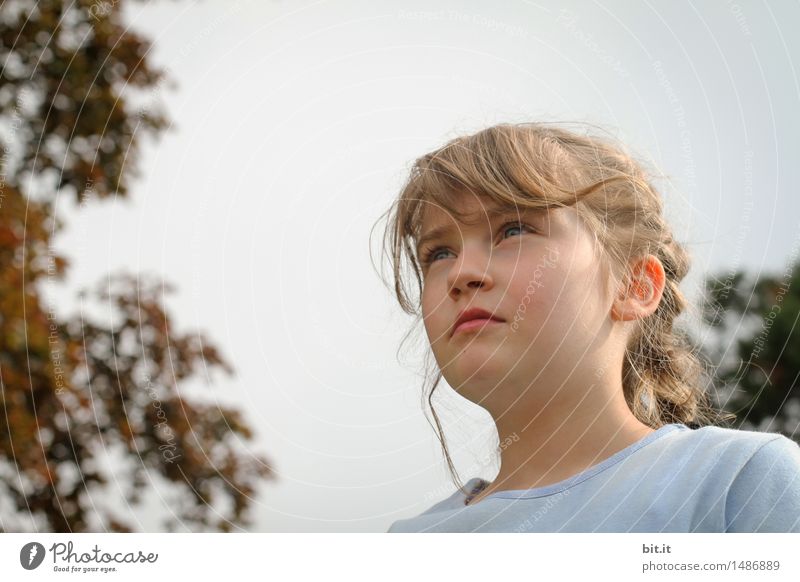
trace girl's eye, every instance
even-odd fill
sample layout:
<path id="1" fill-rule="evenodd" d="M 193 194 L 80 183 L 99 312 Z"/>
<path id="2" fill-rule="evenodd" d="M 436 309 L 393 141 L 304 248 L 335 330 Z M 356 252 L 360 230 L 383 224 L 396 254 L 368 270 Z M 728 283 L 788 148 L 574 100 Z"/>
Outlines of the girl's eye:
<path id="1" fill-rule="evenodd" d="M 511 222 L 503 225 L 501 229 L 502 233 L 504 234 L 510 230 L 516 229 L 520 229 L 527 230 L 532 232 L 534 230 L 526 224 L 519 222 Z"/>
<path id="2" fill-rule="evenodd" d="M 436 247 L 424 253 L 422 263 L 424 267 L 435 261 L 436 259 L 435 257 L 441 252 L 447 252 L 447 249 L 444 247 Z"/>
<path id="3" fill-rule="evenodd" d="M 436 247 L 423 253 L 422 266 L 426 267 L 437 260 L 438 255 L 442 252 L 450 252 L 446 247 Z M 517 229 L 522 230 L 526 230 L 530 232 L 534 232 L 534 229 L 526 224 L 518 221 L 514 222 L 510 222 L 505 224 L 501 227 L 500 232 L 504 235 L 509 232 L 508 231 Z M 508 238 L 504 236 L 502 239 Z"/>

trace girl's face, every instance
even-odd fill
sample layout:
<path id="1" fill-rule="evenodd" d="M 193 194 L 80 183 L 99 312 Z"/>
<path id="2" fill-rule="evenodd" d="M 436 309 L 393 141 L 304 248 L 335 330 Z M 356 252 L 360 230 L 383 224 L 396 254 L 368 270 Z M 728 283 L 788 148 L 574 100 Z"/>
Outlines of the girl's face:
<path id="1" fill-rule="evenodd" d="M 500 215 L 488 201 L 464 195 L 464 208 L 476 222 L 460 223 L 442 209 L 429 205 L 423 216 L 419 254 L 423 264 L 422 312 L 425 328 L 436 359 L 446 381 L 463 396 L 493 411 L 504 412 L 521 397 L 547 401 L 558 390 L 569 390 L 568 385 L 588 385 L 575 379 L 587 378 L 609 364 L 607 358 L 612 322 L 609 315 L 614 299 L 593 245 L 593 237 L 579 220 L 575 207 L 540 210 L 510 209 Z M 501 321 L 478 320 L 455 330 L 455 322 L 464 311 L 481 308 Z M 431 232 L 444 228 L 434 239 L 425 240 Z"/>

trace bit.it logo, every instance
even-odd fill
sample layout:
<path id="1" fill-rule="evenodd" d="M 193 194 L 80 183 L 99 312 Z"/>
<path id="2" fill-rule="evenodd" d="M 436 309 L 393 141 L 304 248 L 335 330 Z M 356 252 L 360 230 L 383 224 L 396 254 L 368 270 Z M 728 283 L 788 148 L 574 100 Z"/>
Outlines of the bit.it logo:
<path id="1" fill-rule="evenodd" d="M 23 568 L 27 570 L 32 570 L 38 567 L 44 559 L 45 555 L 45 549 L 42 544 L 35 542 L 30 542 L 23 546 L 20 552 L 20 562 Z"/>

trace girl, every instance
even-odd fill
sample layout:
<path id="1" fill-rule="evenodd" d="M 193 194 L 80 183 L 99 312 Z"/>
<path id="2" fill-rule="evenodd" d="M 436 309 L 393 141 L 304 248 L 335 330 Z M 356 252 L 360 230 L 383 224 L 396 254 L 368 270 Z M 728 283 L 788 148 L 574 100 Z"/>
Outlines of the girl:
<path id="1" fill-rule="evenodd" d="M 475 477 L 450 496 L 415 517 L 394 521 L 389 532 L 800 532 L 800 447 L 786 436 L 713 426 L 731 420 L 712 409 L 701 385 L 703 368 L 673 323 L 687 304 L 678 286 L 689 269 L 689 258 L 664 221 L 661 198 L 636 162 L 608 141 L 544 124 L 502 124 L 453 141 L 417 160 L 393 210 L 388 229 L 397 298 L 404 311 L 421 317 L 438 369 L 427 401 L 443 377 L 458 394 L 487 409 L 495 422 L 502 447 L 499 473 L 491 483 Z M 404 258 L 416 278 L 421 313 L 400 274 Z M 444 455 L 457 486 L 461 483 L 449 456 L 436 411 L 432 411 Z"/>

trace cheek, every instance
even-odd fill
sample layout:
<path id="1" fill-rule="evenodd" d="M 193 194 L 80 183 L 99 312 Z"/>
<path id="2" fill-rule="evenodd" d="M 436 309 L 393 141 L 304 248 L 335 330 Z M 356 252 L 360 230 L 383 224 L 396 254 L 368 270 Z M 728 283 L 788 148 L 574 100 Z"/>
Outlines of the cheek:
<path id="1" fill-rule="evenodd" d="M 421 310 L 423 318 L 426 321 L 434 315 L 434 308 L 436 304 L 434 300 L 429 286 L 425 286 L 422 291 L 420 299 Z"/>
<path id="2" fill-rule="evenodd" d="M 551 315 L 550 311 L 563 309 L 565 274 L 561 272 L 554 266 L 539 266 L 518 272 L 510 282 L 508 296 L 511 313 L 521 314 L 527 319 L 533 319 L 543 322 Z"/>
<path id="3" fill-rule="evenodd" d="M 601 315 L 602 307 L 602 293 L 596 268 L 589 264 L 578 264 L 565 261 L 545 267 L 536 267 L 528 272 L 515 277 L 510 288 L 511 310 L 516 309 L 520 328 L 524 327 L 532 333 L 537 335 L 543 330 L 561 336 L 577 319 L 581 322 L 588 323 Z M 573 332 L 578 328 L 573 327 Z"/>
<path id="4" fill-rule="evenodd" d="M 444 317 L 443 313 L 441 297 L 435 291 L 432 286 L 428 286 L 423 289 L 421 297 L 421 308 L 424 326 L 430 340 L 433 341 L 440 335 Z"/>
<path id="5" fill-rule="evenodd" d="M 584 326 L 581 322 L 595 319 L 589 312 L 594 312 L 597 303 L 591 296 L 596 285 L 588 271 L 570 270 L 570 264 L 561 263 L 542 268 L 534 268 L 515 277 L 510 283 L 507 305 L 512 332 L 518 332 L 517 339 L 527 345 L 532 342 L 545 349 L 547 345 L 554 348 L 563 341 L 564 335 L 577 318 L 580 324 L 572 327 L 570 333 L 575 333 Z"/>

